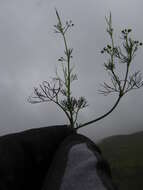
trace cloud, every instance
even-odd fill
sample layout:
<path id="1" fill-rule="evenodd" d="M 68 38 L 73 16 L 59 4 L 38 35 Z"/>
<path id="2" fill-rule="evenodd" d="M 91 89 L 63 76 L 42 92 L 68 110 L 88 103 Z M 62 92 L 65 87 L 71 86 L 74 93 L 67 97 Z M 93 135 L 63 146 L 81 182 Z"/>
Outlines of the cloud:
<path id="1" fill-rule="evenodd" d="M 57 35 L 53 33 L 53 25 L 57 22 L 54 10 L 56 6 L 63 20 L 72 19 L 76 25 L 70 33 L 68 42 L 74 49 L 74 56 L 73 63 L 76 67 L 79 80 L 73 85 L 74 89 L 74 93 L 78 96 L 82 95 L 87 97 L 90 106 L 87 110 L 83 111 L 80 117 L 80 121 L 86 121 L 106 112 L 112 106 L 116 99 L 116 96 L 108 97 L 102 97 L 97 92 L 100 83 L 109 79 L 103 67 L 105 57 L 100 55 L 100 51 L 109 39 L 106 34 L 105 17 L 111 10 L 113 17 L 113 21 L 116 31 L 117 38 L 119 30 L 127 26 L 133 28 L 137 38 L 142 39 L 142 33 L 143 29 L 142 22 L 142 10 L 143 2 L 140 0 L 135 1 L 123 0 L 118 1 L 110 0 L 88 0 L 90 1 L 76 0 L 69 1 L 63 0 L 24 0 L 5 0 L 0 0 L 0 92 L 0 122 L 1 120 L 0 134 L 4 134 L 29 128 L 66 123 L 66 117 L 53 105 L 31 105 L 26 102 L 26 98 L 31 94 L 33 87 L 38 85 L 41 81 L 50 79 L 48 78 L 54 75 L 54 69 L 58 63 L 57 60 L 63 53 L 63 42 Z M 117 110 L 108 118 L 94 125 L 89 126 L 81 131 L 90 136 L 101 137 L 117 133 L 128 132 L 141 129 L 142 118 L 139 114 L 143 112 L 142 97 L 142 90 L 132 93 L 127 96 L 121 101 Z M 135 61 L 134 69 L 138 68 L 143 70 L 142 61 L 142 51 L 140 51 Z"/>

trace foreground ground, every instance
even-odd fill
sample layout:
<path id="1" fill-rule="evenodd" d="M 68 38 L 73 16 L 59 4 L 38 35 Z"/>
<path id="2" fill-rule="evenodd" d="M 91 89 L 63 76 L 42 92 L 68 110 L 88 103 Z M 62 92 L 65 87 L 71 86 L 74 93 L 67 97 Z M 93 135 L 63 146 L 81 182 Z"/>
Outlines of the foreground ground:
<path id="1" fill-rule="evenodd" d="M 113 180 L 119 188 L 119 190 L 130 190 L 143 189 L 143 132 L 139 132 L 131 135 L 125 135 L 115 136 L 107 138 L 100 143 L 99 144 L 104 156 L 108 161 L 110 163 L 113 177 Z"/>

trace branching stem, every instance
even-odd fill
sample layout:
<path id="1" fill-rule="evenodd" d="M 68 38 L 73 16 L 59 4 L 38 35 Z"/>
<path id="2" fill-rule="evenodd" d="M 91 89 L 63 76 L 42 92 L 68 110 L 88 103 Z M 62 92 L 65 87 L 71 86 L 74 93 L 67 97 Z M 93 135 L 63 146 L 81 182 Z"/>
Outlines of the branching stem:
<path id="1" fill-rule="evenodd" d="M 121 96 L 119 96 L 116 102 L 112 108 L 107 112 L 101 116 L 95 119 L 80 125 L 75 129 L 77 130 L 88 125 L 96 122 L 106 117 L 112 112 L 113 112 L 113 111 L 117 106 L 121 98 Z"/>

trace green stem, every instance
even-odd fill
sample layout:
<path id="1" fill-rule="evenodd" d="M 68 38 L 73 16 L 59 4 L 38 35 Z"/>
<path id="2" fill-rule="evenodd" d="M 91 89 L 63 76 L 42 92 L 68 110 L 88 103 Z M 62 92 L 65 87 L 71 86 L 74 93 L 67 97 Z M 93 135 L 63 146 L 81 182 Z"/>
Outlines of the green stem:
<path id="1" fill-rule="evenodd" d="M 113 69 L 111 71 L 119 87 L 120 93 L 122 91 L 121 89 L 120 80 L 119 82 L 118 78 Z M 114 48 L 114 43 L 113 34 L 112 32 L 110 36 L 111 37 L 112 47 L 112 51 Z M 112 64 L 114 64 L 114 52 L 112 52 L 111 57 Z"/>
<path id="2" fill-rule="evenodd" d="M 131 52 L 127 53 L 129 54 L 129 59 L 127 63 L 127 66 L 125 78 L 123 88 L 122 92 L 123 91 L 124 92 L 126 85 L 129 71 L 129 67 L 132 59 L 132 55 L 131 57 L 132 53 Z M 129 38 L 126 38 L 126 44 L 129 50 L 128 39 Z"/>
<path id="3" fill-rule="evenodd" d="M 65 77 L 65 83 L 66 81 L 67 80 L 67 86 L 66 84 L 67 92 L 67 100 L 69 107 L 70 119 L 68 116 L 68 118 L 70 122 L 71 127 L 74 127 L 73 115 L 71 105 L 71 84 L 70 77 L 71 79 L 70 72 L 70 56 L 67 43 L 64 30 L 63 29 L 61 20 L 57 10 L 56 9 L 56 13 L 60 26 L 61 26 L 60 31 L 61 35 L 62 34 L 64 42 L 65 48 L 67 59 L 67 64 L 68 64 L 67 68 L 68 72 L 68 75 L 67 79 Z"/>
<path id="4" fill-rule="evenodd" d="M 65 49 L 66 50 L 67 62 L 68 66 L 67 67 L 68 72 L 67 85 L 67 99 L 69 106 L 70 117 L 70 121 L 71 127 L 74 127 L 73 115 L 71 107 L 71 84 L 70 77 L 71 79 L 70 72 L 70 55 L 68 51 L 68 48 L 66 38 L 64 32 L 62 32 L 63 37 L 64 41 Z"/>
<path id="5" fill-rule="evenodd" d="M 108 116 L 117 106 L 122 96 L 119 95 L 119 96 L 113 107 L 106 113 L 99 117 L 95 119 L 80 125 L 80 126 L 75 129 L 77 130 L 87 125 L 91 124 L 100 120 Z"/>
<path id="6" fill-rule="evenodd" d="M 125 88 L 126 84 L 129 71 L 129 64 L 127 64 L 127 68 L 125 78 L 123 87 L 122 92 L 124 93 Z"/>

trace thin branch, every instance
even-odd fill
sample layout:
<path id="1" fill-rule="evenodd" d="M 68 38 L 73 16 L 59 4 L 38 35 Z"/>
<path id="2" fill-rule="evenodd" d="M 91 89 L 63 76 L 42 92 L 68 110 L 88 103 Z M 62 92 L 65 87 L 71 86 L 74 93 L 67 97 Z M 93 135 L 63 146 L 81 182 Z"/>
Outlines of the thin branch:
<path id="1" fill-rule="evenodd" d="M 107 112 L 101 116 L 95 119 L 88 122 L 82 124 L 77 127 L 76 126 L 76 130 L 77 130 L 88 125 L 96 122 L 106 117 L 112 112 L 113 112 L 113 111 L 117 106 L 121 98 L 121 96 L 119 96 L 113 107 Z"/>

